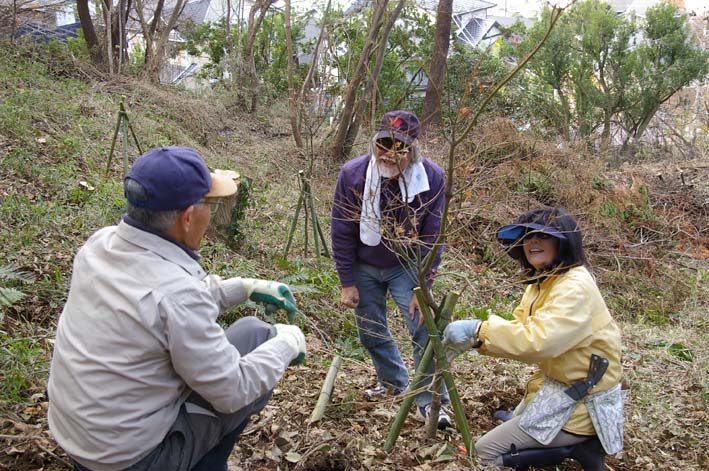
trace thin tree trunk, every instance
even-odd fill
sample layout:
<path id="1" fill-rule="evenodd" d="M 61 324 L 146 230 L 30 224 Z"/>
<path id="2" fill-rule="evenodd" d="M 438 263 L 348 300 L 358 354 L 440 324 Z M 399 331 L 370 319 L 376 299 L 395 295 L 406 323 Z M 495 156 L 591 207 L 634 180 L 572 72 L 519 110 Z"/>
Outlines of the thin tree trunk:
<path id="1" fill-rule="evenodd" d="M 258 102 L 257 84 L 258 80 L 256 72 L 254 53 L 253 49 L 256 37 L 267 12 L 269 8 L 276 0 L 262 0 L 253 5 L 249 13 L 247 38 L 244 47 L 244 62 L 246 69 L 246 87 L 251 95 L 251 112 L 256 111 L 256 107 Z M 258 16 L 255 15 L 258 11 Z"/>
<path id="2" fill-rule="evenodd" d="M 296 145 L 299 149 L 303 149 L 303 144 L 300 131 L 298 98 L 294 89 L 293 76 L 294 63 L 293 54 L 293 46 L 291 22 L 291 0 L 285 0 L 285 5 L 284 22 L 286 41 L 286 47 L 288 56 L 287 69 L 287 76 L 289 103 L 289 118 L 294 140 Z"/>
<path id="3" fill-rule="evenodd" d="M 562 89 L 557 89 L 561 103 L 562 107 L 562 115 L 563 137 L 566 142 L 570 142 L 570 109 L 568 99 Z"/>
<path id="4" fill-rule="evenodd" d="M 378 92 L 378 78 L 381 72 L 385 55 L 387 50 L 388 39 L 391 31 L 405 4 L 405 0 L 399 0 L 396 6 L 390 15 L 379 41 L 377 48 L 377 56 L 375 62 L 375 66 L 368 80 L 361 98 L 358 102 L 354 116 L 353 124 L 349 127 L 344 146 L 343 155 L 350 155 L 355 140 L 359 132 L 360 127 L 363 120 L 367 105 L 371 105 L 372 116 L 376 116 L 376 96 Z"/>
<path id="5" fill-rule="evenodd" d="M 149 79 L 154 83 L 159 83 L 159 77 L 162 61 L 164 60 L 170 33 L 174 28 L 183 10 L 187 0 L 178 0 L 164 29 L 157 29 L 153 38 L 154 50 L 154 54 L 149 65 L 148 74 Z"/>
<path id="6" fill-rule="evenodd" d="M 441 102 L 441 97 L 447 65 L 447 56 L 450 43 L 452 16 L 453 4 L 453 0 L 441 0 L 438 5 L 437 14 L 434 49 L 428 76 L 428 81 L 426 93 L 424 100 L 421 121 L 422 129 L 425 130 L 428 126 L 437 124 L 440 118 Z"/>
<path id="7" fill-rule="evenodd" d="M 101 52 L 98 39 L 90 13 L 88 4 L 88 0 L 77 0 L 77 10 L 82 31 L 93 63 L 98 65 L 103 63 L 103 55 Z"/>
<path id="8" fill-rule="evenodd" d="M 364 44 L 363 50 L 354 74 L 347 87 L 343 108 L 331 152 L 332 157 L 337 160 L 344 160 L 349 156 L 345 152 L 346 144 L 346 140 L 350 126 L 352 125 L 355 112 L 355 104 L 360 86 L 364 78 L 370 57 L 383 22 L 384 13 L 388 4 L 388 0 L 379 0 L 375 2 L 375 6 L 369 31 Z"/>
<path id="9" fill-rule="evenodd" d="M 112 34 L 112 3 L 106 0 L 103 0 L 103 12 L 105 23 L 106 57 L 106 61 L 108 64 L 109 69 L 108 71 L 110 75 L 113 75 L 114 71 L 113 53 Z"/>

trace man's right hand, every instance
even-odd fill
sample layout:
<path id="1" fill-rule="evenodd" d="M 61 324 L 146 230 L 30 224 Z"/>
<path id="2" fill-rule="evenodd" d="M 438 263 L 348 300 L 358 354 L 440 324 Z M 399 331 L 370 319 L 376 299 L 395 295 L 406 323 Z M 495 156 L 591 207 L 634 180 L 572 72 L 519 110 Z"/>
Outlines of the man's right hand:
<path id="1" fill-rule="evenodd" d="M 298 326 L 286 324 L 274 324 L 276 331 L 276 336 L 282 338 L 293 349 L 293 355 L 290 364 L 299 364 L 304 361 L 306 353 L 306 343 L 305 338 L 301 330 Z"/>
<path id="2" fill-rule="evenodd" d="M 358 307 L 360 299 L 358 290 L 355 285 L 347 287 L 341 287 L 341 301 L 345 306 L 350 308 L 354 308 Z"/>

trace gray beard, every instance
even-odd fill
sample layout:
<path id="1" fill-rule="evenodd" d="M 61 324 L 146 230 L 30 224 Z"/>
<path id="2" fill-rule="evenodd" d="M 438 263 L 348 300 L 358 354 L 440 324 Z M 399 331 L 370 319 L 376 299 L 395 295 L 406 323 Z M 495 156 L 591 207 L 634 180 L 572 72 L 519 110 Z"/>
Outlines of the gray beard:
<path id="1" fill-rule="evenodd" d="M 380 175 L 384 178 L 390 179 L 396 177 L 398 177 L 400 173 L 398 169 L 396 170 L 392 170 L 391 168 L 383 166 L 378 163 L 377 164 L 377 165 Z"/>

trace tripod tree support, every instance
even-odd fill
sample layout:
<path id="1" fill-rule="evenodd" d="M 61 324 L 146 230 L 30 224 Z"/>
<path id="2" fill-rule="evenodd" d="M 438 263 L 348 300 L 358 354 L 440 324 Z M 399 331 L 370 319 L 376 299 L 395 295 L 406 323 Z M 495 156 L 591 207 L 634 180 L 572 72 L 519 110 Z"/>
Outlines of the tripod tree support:
<path id="1" fill-rule="evenodd" d="M 384 448 L 385 452 L 391 452 L 400 433 L 406 418 L 414 402 L 416 391 L 420 388 L 434 354 L 437 361 L 437 374 L 441 374 L 447 386 L 458 429 L 463 439 L 467 452 L 471 457 L 474 452 L 473 444 L 464 410 L 452 376 L 448 370 L 448 364 L 440 338 L 440 334 L 451 320 L 453 310 L 459 296 L 457 293 L 447 293 L 435 321 L 432 316 L 426 303 L 421 288 L 417 287 L 414 291 L 419 303 L 419 308 L 429 333 L 429 338 L 414 376 L 411 391 L 403 401 L 397 414 L 390 428 Z"/>
<path id="2" fill-rule="evenodd" d="M 298 175 L 300 188 L 300 192 L 294 216 L 291 223 L 283 258 L 287 258 L 294 236 L 301 209 L 303 209 L 305 218 L 305 232 L 304 253 L 307 254 L 308 246 L 308 218 L 312 219 L 313 242 L 316 257 L 323 255 L 330 258 L 330 255 L 317 214 L 311 189 L 310 183 L 303 170 L 299 170 Z M 322 250 L 319 248 L 322 243 Z"/>
<path id="3" fill-rule="evenodd" d="M 336 355 L 333 359 L 320 392 L 320 395 L 308 422 L 311 424 L 320 420 L 323 416 L 326 408 L 330 400 L 335 380 L 342 362 L 341 356 Z"/>
<path id="4" fill-rule="evenodd" d="M 125 106 L 125 96 L 123 96 L 119 105 L 119 111 L 110 149 L 109 156 L 105 172 L 105 177 L 107 177 L 112 160 L 116 142 L 119 131 L 122 129 L 122 138 L 124 145 L 123 155 L 124 171 L 124 177 L 128 172 L 128 142 L 129 138 L 128 133 L 132 136 L 139 153 L 142 154 L 142 151 L 136 135 L 129 119 Z"/>

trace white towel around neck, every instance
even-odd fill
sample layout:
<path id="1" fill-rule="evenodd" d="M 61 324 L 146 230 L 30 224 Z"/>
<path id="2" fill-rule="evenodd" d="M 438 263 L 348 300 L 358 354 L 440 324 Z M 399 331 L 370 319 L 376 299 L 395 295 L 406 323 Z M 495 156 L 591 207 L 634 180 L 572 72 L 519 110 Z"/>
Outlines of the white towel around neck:
<path id="1" fill-rule="evenodd" d="M 365 245 L 376 246 L 381 242 L 380 223 L 381 216 L 380 203 L 381 183 L 382 179 L 374 156 L 372 155 L 367 168 L 363 195 L 360 225 L 360 239 Z M 430 189 L 428 178 L 423 163 L 419 161 L 407 166 L 398 179 L 401 194 L 406 196 L 407 203 L 411 203 L 417 195 Z"/>

